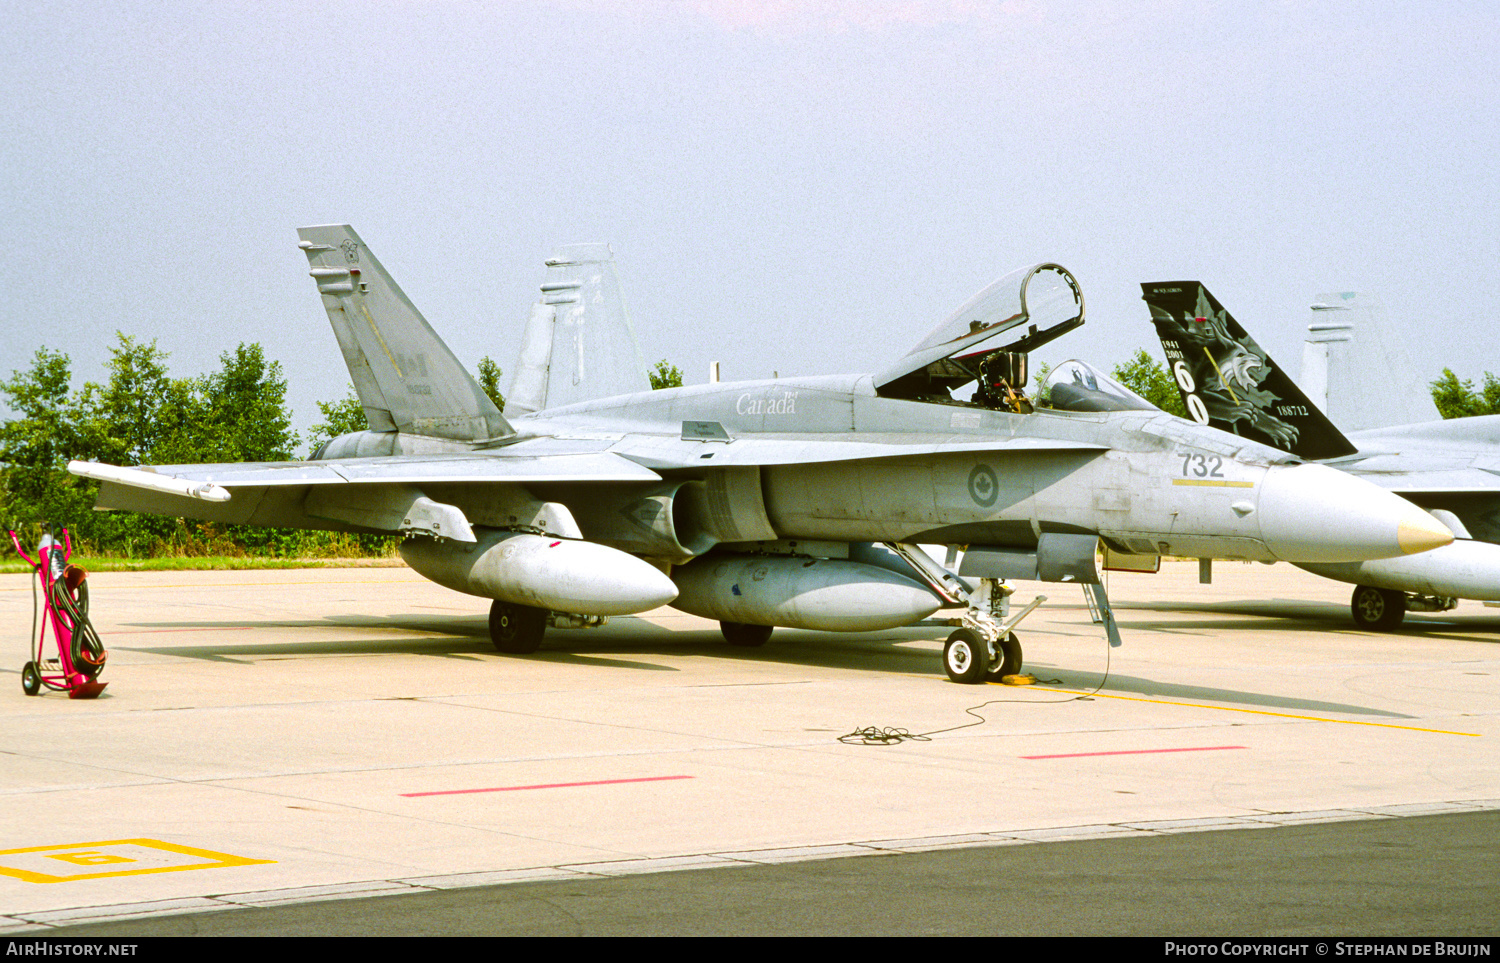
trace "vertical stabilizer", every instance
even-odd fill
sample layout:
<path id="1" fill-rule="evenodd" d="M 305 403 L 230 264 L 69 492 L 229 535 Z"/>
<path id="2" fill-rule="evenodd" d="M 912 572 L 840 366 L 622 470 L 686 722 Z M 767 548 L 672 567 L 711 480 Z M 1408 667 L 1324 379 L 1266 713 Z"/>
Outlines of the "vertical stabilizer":
<path id="1" fill-rule="evenodd" d="M 1385 308 L 1372 296 L 1348 292 L 1318 295 L 1311 307 L 1313 314 L 1305 344 L 1301 382 L 1312 400 L 1346 432 L 1442 419 L 1422 379 L 1416 378 L 1402 342 L 1390 336 Z"/>
<path id="2" fill-rule="evenodd" d="M 347 224 L 299 228 L 300 246 L 307 255 L 314 277 L 372 431 L 393 430 L 460 441 L 485 442 L 513 435 L 515 431 L 356 234 Z"/>
<path id="3" fill-rule="evenodd" d="M 650 380 L 627 312 L 611 250 L 607 244 L 567 245 L 546 261 L 547 275 L 526 330 L 507 404 L 512 411 L 529 412 L 651 389 Z"/>
<path id="4" fill-rule="evenodd" d="M 1192 419 L 1314 461 L 1354 454 L 1355 448 L 1198 281 L 1143 283 L 1143 299 L 1147 302 L 1170 368 Z"/>
<path id="5" fill-rule="evenodd" d="M 512 385 L 506 396 L 507 406 L 514 414 L 526 414 L 544 409 L 546 404 L 556 310 L 555 306 L 540 300 L 533 307 L 525 331 Z"/>

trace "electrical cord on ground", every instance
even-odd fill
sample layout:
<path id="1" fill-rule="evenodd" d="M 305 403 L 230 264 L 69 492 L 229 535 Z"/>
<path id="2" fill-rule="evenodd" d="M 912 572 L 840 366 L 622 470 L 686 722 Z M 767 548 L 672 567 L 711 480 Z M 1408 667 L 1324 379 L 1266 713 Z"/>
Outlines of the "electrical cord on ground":
<path id="1" fill-rule="evenodd" d="M 1106 665 L 1104 673 L 1098 684 L 1086 693 L 1071 695 L 1063 699 L 995 699 L 963 709 L 965 713 L 974 717 L 977 721 L 952 727 L 914 734 L 903 728 L 868 726 L 838 737 L 838 741 L 844 744 L 886 746 L 895 745 L 908 741 L 931 741 L 930 736 L 977 726 L 988 721 L 976 711 L 990 705 L 1004 703 L 1059 704 L 1077 701 L 1089 701 L 1108 683 L 1111 667 L 1111 654 L 1107 636 L 1105 642 Z M 1062 679 L 1038 679 L 1037 683 L 1045 685 L 1062 685 Z"/>
<path id="2" fill-rule="evenodd" d="M 930 741 L 927 734 L 912 734 L 908 730 L 897 728 L 881 728 L 869 726 L 838 737 L 838 741 L 846 744 L 861 745 L 891 745 L 906 741 Z"/>

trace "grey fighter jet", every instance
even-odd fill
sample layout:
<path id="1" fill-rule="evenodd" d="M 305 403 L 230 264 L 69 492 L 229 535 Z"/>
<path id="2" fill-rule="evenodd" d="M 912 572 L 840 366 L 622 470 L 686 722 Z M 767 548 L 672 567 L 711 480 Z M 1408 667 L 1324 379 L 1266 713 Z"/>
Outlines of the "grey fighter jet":
<path id="1" fill-rule="evenodd" d="M 1363 367 L 1404 383 L 1349 385 L 1355 361 L 1347 356 L 1355 333 L 1349 320 L 1360 300 L 1352 296 L 1320 295 L 1303 366 L 1315 373 L 1314 382 L 1330 399 L 1357 386 L 1366 410 L 1350 415 L 1366 425 L 1396 425 L 1342 433 L 1198 281 L 1146 283 L 1141 287 L 1183 399 L 1194 419 L 1371 481 L 1431 512 L 1458 537 L 1452 545 L 1411 557 L 1358 561 L 1300 560 L 1299 568 L 1355 585 L 1351 600 L 1352 617 L 1360 627 L 1387 632 L 1400 626 L 1407 610 L 1438 611 L 1454 608 L 1457 598 L 1500 601 L 1500 415 L 1399 424 L 1425 412 L 1436 413 L 1431 401 L 1409 391 L 1410 368 L 1367 360 Z M 1379 320 L 1368 318 L 1363 336 L 1374 339 Z"/>
<path id="2" fill-rule="evenodd" d="M 98 505 L 234 523 L 405 534 L 401 553 L 414 570 L 456 591 L 491 599 L 491 639 L 504 652 L 534 652 L 550 620 L 578 624 L 667 604 L 719 621 L 729 643 L 758 646 L 776 626 L 861 632 L 912 624 L 947 606 L 964 612 L 943 653 L 949 676 L 968 683 L 1018 671 L 1021 655 L 1000 578 L 1082 583 L 1102 609 L 1112 641 L 1119 642 L 1094 563 L 1100 539 L 1122 552 L 1332 563 L 1399 556 L 1448 544 L 1452 534 L 1418 508 L 1364 481 L 1090 387 L 1088 369 L 1053 391 L 1054 407 L 1035 407 L 1026 396 L 1026 352 L 1084 323 L 1083 296 L 1072 274 L 1052 263 L 1016 271 L 980 292 L 884 372 L 650 389 L 632 339 L 603 310 L 617 294 L 612 263 L 602 247 L 571 248 L 552 260 L 521 351 L 510 413 L 498 411 L 362 242 L 347 225 L 302 228 L 300 242 L 368 419 L 369 429 L 336 438 L 306 462 L 122 467 L 74 463 L 74 473 L 102 480 Z M 937 566 L 917 543 L 967 546 L 959 573 Z M 956 400 L 951 392 L 978 381 L 973 400 Z"/>

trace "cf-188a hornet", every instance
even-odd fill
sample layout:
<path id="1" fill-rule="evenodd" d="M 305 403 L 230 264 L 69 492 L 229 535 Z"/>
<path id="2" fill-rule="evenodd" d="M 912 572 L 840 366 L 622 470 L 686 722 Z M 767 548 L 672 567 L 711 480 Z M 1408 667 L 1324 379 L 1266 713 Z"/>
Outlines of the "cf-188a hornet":
<path id="1" fill-rule="evenodd" d="M 506 412 L 502 415 L 348 225 L 300 229 L 301 243 L 370 427 L 329 441 L 307 462 L 126 467 L 73 463 L 72 472 L 101 481 L 98 506 L 233 523 L 406 535 L 399 551 L 414 570 L 446 587 L 490 600 L 491 640 L 504 653 L 533 653 L 551 623 L 578 624 L 667 605 L 717 621 L 731 644 L 762 645 L 775 627 L 864 632 L 914 624 L 947 607 L 961 623 L 944 648 L 944 668 L 955 681 L 976 682 L 1019 671 L 1021 656 L 1001 579 L 1074 582 L 1091 594 L 1113 645 L 1120 640 L 1095 566 L 1099 542 L 1125 553 L 1336 563 L 1400 556 L 1449 544 L 1451 532 L 1415 506 L 1369 483 L 1252 441 L 1163 414 L 1081 362 L 1066 363 L 1051 378 L 1051 407 L 1035 406 L 1025 395 L 1028 352 L 1084 324 L 1084 299 L 1074 276 L 1054 263 L 1009 273 L 966 303 L 882 372 L 700 385 L 653 391 L 621 308 L 612 258 L 601 244 L 567 249 L 554 259 L 527 328 Z M 967 547 L 956 574 L 927 557 L 919 543 Z M 971 401 L 952 394 L 978 381 Z"/>

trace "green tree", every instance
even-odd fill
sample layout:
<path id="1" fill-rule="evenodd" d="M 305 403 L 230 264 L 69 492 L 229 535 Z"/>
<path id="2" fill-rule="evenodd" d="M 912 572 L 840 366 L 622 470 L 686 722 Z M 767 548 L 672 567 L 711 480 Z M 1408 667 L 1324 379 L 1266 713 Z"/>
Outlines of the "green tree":
<path id="1" fill-rule="evenodd" d="M 478 366 L 479 382 L 480 386 L 495 405 L 496 409 L 503 413 L 505 405 L 505 399 L 499 388 L 499 382 L 502 372 L 501 367 L 486 355 L 479 362 Z"/>
<path id="2" fill-rule="evenodd" d="M 310 451 L 315 451 L 325 443 L 341 435 L 359 431 L 368 430 L 368 422 L 361 403 L 351 384 L 344 398 L 333 402 L 316 402 L 325 420 L 311 427 Z"/>
<path id="3" fill-rule="evenodd" d="M 92 506 L 94 485 L 65 472 L 67 461 L 83 455 L 76 404 L 71 395 L 70 361 L 67 355 L 42 347 L 36 352 L 30 370 L 12 372 L 12 378 L 0 384 L 9 407 L 19 415 L 0 424 L 0 496 L 3 500 L 3 512 L 9 523 L 31 523 L 56 519 L 60 521 L 87 513 Z"/>
<path id="4" fill-rule="evenodd" d="M 1034 375 L 1028 381 L 1033 387 L 1034 395 L 1032 399 L 1035 405 L 1041 407 L 1051 407 L 1050 390 L 1051 385 L 1045 384 L 1053 366 L 1047 362 L 1042 362 Z"/>
<path id="5" fill-rule="evenodd" d="M 157 416 L 162 426 L 160 438 L 149 453 L 152 463 L 208 463 L 254 461 L 281 461 L 290 459 L 299 441 L 285 403 L 287 384 L 279 362 L 266 362 L 261 345 L 240 343 L 234 351 L 221 354 L 222 369 L 199 378 L 170 382 L 158 402 Z"/>
<path id="6" fill-rule="evenodd" d="M 1162 410 L 1183 418 L 1188 416 L 1176 382 L 1164 365 L 1157 361 L 1144 349 L 1140 349 L 1130 361 L 1116 365 L 1111 374 L 1119 382 Z"/>
<path id="7" fill-rule="evenodd" d="M 148 463 L 164 437 L 181 431 L 184 420 L 192 416 L 182 410 L 188 404 L 191 391 L 186 385 L 173 386 L 166 369 L 167 354 L 158 349 L 154 340 L 148 343 L 140 342 L 120 332 L 116 332 L 116 342 L 107 365 L 110 376 L 107 384 L 84 383 L 79 402 L 79 424 L 84 448 L 92 459 L 127 466 Z M 170 395 L 173 402 L 164 407 L 161 402 Z"/>
<path id="8" fill-rule="evenodd" d="M 649 373 L 650 382 L 653 390 L 683 386 L 682 373 L 675 365 L 670 365 L 665 358 L 656 363 L 655 367 Z"/>
<path id="9" fill-rule="evenodd" d="M 70 361 L 67 355 L 43 347 L 37 351 L 31 368 L 25 372 L 13 371 L 11 379 L 0 384 L 10 409 L 20 413 L 21 417 L 6 421 L 0 429 L 0 462 L 10 466 L 57 466 L 76 443 L 76 430 L 70 410 Z"/>
<path id="10" fill-rule="evenodd" d="M 68 356 L 42 348 L 28 371 L 15 373 L 0 388 L 17 416 L 0 425 L 0 470 L 6 514 L 18 521 L 50 521 L 68 526 L 95 547 L 132 552 L 196 540 L 214 526 L 187 525 L 178 519 L 121 512 L 91 513 L 99 485 L 66 473 L 66 465 L 72 458 L 121 465 L 285 460 L 298 442 L 285 404 L 286 380 L 278 363 L 266 361 L 259 344 L 242 345 L 221 355 L 221 369 L 198 378 L 172 379 L 167 371 L 166 356 L 156 345 L 118 333 L 107 366 L 109 377 L 103 385 L 90 382 L 72 395 Z M 268 530 L 244 530 L 258 533 L 241 539 L 268 546 L 276 536 Z M 207 541 L 224 540 L 222 530 L 208 534 Z"/>
<path id="11" fill-rule="evenodd" d="M 1483 402 L 1486 414 L 1495 414 L 1500 413 L 1500 379 L 1489 372 L 1485 372 L 1482 391 Z"/>
<path id="12" fill-rule="evenodd" d="M 1500 379 L 1488 371 L 1484 373 L 1482 390 L 1476 391 L 1472 381 L 1460 380 L 1451 369 L 1445 368 L 1441 377 L 1430 383 L 1433 400 L 1443 418 L 1448 419 L 1500 413 Z"/>
<path id="13" fill-rule="evenodd" d="M 221 355 L 222 369 L 196 382 L 202 400 L 203 418 L 200 436 L 206 434 L 204 449 L 212 461 L 279 461 L 291 459 L 299 441 L 298 436 L 291 426 L 291 413 L 286 405 L 287 382 L 280 362 L 265 360 L 262 345 L 240 343 L 235 350 Z"/>

